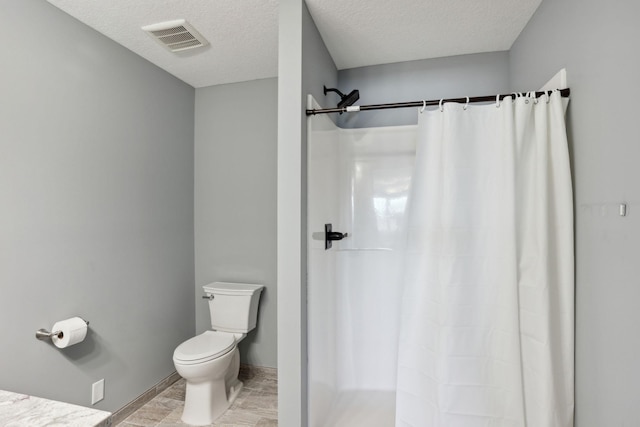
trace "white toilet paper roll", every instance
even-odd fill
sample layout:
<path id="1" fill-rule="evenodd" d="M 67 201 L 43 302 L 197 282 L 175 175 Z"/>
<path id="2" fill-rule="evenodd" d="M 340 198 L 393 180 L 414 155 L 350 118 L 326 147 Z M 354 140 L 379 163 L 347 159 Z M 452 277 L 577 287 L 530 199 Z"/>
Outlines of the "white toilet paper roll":
<path id="1" fill-rule="evenodd" d="M 59 348 L 65 348 L 83 341 L 85 339 L 87 332 L 87 324 L 81 317 L 74 317 L 72 318 L 57 322 L 52 327 L 52 332 L 61 332 L 61 336 L 53 336 L 52 340 L 55 346 Z"/>

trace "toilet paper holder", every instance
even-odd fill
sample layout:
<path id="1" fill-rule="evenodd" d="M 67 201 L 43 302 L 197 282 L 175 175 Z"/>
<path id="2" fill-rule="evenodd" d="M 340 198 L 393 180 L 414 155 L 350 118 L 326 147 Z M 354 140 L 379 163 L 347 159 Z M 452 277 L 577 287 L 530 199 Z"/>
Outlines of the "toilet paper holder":
<path id="1" fill-rule="evenodd" d="M 63 332 L 61 331 L 50 332 L 45 329 L 40 329 L 36 331 L 35 336 L 38 340 L 44 340 L 51 339 L 55 336 L 58 338 L 63 338 Z M 83 319 L 87 325 L 88 326 L 90 322 Z"/>

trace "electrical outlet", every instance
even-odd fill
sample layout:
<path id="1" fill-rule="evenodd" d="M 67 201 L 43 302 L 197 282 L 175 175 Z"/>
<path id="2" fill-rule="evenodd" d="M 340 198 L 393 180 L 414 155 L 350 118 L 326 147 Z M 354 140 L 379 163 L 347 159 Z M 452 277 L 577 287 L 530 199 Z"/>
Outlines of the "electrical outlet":
<path id="1" fill-rule="evenodd" d="M 92 405 L 93 405 L 100 401 L 104 399 L 104 379 L 102 379 L 92 384 L 92 396 L 91 401 Z"/>

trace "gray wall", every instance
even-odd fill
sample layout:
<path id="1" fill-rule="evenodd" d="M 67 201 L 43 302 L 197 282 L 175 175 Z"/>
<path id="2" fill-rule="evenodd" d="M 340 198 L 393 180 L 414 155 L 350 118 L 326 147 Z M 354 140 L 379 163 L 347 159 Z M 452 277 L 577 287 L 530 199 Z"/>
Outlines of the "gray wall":
<path id="1" fill-rule="evenodd" d="M 304 385 L 302 413 L 303 417 L 301 425 L 306 427 L 308 420 L 308 378 L 307 333 L 308 329 L 307 302 L 308 258 L 307 254 L 309 229 L 307 229 L 308 215 L 307 209 L 308 205 L 307 195 L 308 189 L 308 120 L 304 111 L 307 106 L 307 95 L 311 94 L 322 107 L 325 103 L 323 89 L 323 85 L 330 87 L 336 87 L 338 74 L 336 67 L 304 2 L 303 1 L 302 20 L 302 107 L 301 168 L 301 182 L 302 186 L 301 199 L 301 217 L 302 229 L 301 252 L 302 257 L 301 270 L 301 289 L 302 311 L 301 324 L 303 332 L 302 342 L 303 346 L 303 379 Z M 331 119 L 336 120 L 335 114 Z"/>
<path id="2" fill-rule="evenodd" d="M 193 271 L 193 89 L 41 0 L 0 0 L 0 37 L 8 42 L 3 46 L 0 73 L 0 275 L 0 321 L 3 338 L 0 344 L 0 388 L 90 406 L 91 383 L 105 378 L 105 399 L 95 407 L 114 411 L 173 371 L 172 353 L 177 344 L 194 334 Z M 92 323 L 86 341 L 62 351 L 33 337 L 38 328 L 50 328 L 55 321 L 80 314 Z"/>
<path id="3" fill-rule="evenodd" d="M 531 90 L 541 86 L 562 67 L 566 67 L 572 93 L 568 112 L 569 130 L 574 174 L 576 237 L 576 427 L 640 426 L 639 402 L 640 366 L 637 361 L 640 350 L 640 314 L 637 303 L 640 299 L 640 264 L 637 259 L 640 249 L 640 177 L 636 102 L 640 97 L 637 71 L 640 66 L 638 51 L 640 3 L 632 1 L 565 0 L 561 1 L 544 0 L 542 4 L 512 48 L 510 56 L 512 90 Z M 624 201 L 630 204 L 629 215 L 625 217 L 618 216 L 618 204 Z"/>
<path id="4" fill-rule="evenodd" d="M 304 230 L 302 224 L 302 128 L 301 107 L 303 95 L 302 88 L 302 27 L 303 0 L 281 0 L 279 4 L 278 140 L 277 215 L 277 255 L 278 311 L 278 425 L 285 427 L 302 427 L 306 412 L 306 361 L 305 330 L 302 323 L 307 314 L 303 297 L 303 278 L 302 271 L 305 261 L 302 252 L 302 241 Z"/>
<path id="5" fill-rule="evenodd" d="M 327 49 L 313 20 L 305 4 L 303 5 L 302 26 L 303 47 L 302 54 L 302 69 L 303 105 L 306 110 L 307 104 L 307 94 L 311 94 L 321 106 L 328 108 L 332 106 L 333 97 L 337 98 L 336 103 L 339 98 L 338 94 L 330 93 L 325 97 L 323 90 L 323 85 L 327 87 L 338 87 L 338 72 L 334 62 Z M 302 117 L 303 127 L 303 140 L 306 141 L 307 118 L 304 113 Z M 338 115 L 332 113 L 329 117 L 336 122 Z M 304 161 L 306 161 L 306 150 L 304 156 Z M 302 145 L 306 149 L 306 143 Z M 304 178 L 306 181 L 306 172 Z"/>
<path id="6" fill-rule="evenodd" d="M 240 343 L 242 362 L 254 365 L 272 367 L 277 366 L 277 319 L 276 244 L 277 78 L 196 89 L 195 142 L 195 265 L 196 333 L 211 329 L 208 304 L 200 298 L 203 294 L 202 285 L 216 281 L 258 283 L 267 286 L 261 295 L 257 327 Z"/>
<path id="7" fill-rule="evenodd" d="M 281 0 L 279 7 L 279 67 L 278 90 L 278 284 L 278 353 L 279 379 L 279 425 L 286 427 L 307 426 L 307 421 L 306 274 L 306 192 L 307 120 L 304 114 L 307 93 L 312 93 L 322 103 L 322 84 L 329 86 L 337 84 L 337 71 L 311 18 L 303 0 Z"/>
<path id="8" fill-rule="evenodd" d="M 507 92 L 509 88 L 509 52 L 494 52 L 388 64 L 340 70 L 338 74 L 338 82 L 341 92 L 347 93 L 354 89 L 358 89 L 360 93 L 359 105 L 402 102 L 471 96 L 481 96 Z M 346 113 L 339 116 L 339 125 L 344 128 L 355 128 L 417 124 L 416 109 L 411 108 L 392 110 L 368 111 L 352 114 Z M 335 106 L 340 99 L 337 94 L 328 94 L 326 98 L 330 107 Z"/>

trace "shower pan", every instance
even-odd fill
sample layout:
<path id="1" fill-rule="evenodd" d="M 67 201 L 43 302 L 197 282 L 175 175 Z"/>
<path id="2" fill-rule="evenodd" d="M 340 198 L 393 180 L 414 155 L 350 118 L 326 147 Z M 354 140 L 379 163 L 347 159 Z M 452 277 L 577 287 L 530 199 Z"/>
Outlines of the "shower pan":
<path id="1" fill-rule="evenodd" d="M 402 272 L 401 267 L 405 214 L 415 155 L 415 126 L 359 129 L 342 129 L 337 127 L 327 114 L 309 117 L 308 155 L 308 275 L 309 427 L 335 427 L 348 426 L 387 427 L 394 424 L 397 351 L 399 332 Z M 345 234 L 340 240 L 333 241 L 331 249 L 325 247 L 325 224 Z"/>

